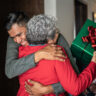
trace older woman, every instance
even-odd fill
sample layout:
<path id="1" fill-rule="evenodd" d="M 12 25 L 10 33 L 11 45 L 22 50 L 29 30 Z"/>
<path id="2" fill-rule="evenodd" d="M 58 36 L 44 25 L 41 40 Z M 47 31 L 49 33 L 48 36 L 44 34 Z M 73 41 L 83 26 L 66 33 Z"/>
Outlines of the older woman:
<path id="1" fill-rule="evenodd" d="M 46 86 L 54 83 L 61 82 L 62 85 L 65 90 L 69 93 L 73 95 L 77 95 L 84 91 L 91 83 L 96 76 L 96 53 L 94 53 L 94 55 L 88 67 L 79 75 L 76 74 L 72 67 L 68 57 L 65 51 L 62 47 L 57 45 L 60 49 L 61 47 L 63 51 L 66 56 L 66 58 L 64 62 L 56 60 L 41 60 L 36 67 L 32 68 L 21 75 L 19 76 L 20 88 L 18 92 L 17 96 L 27 96 L 29 95 L 25 90 L 24 86 L 26 81 L 29 79 L 39 82 Z M 59 35 L 58 30 L 56 27 L 56 20 L 55 18 L 51 16 L 42 15 L 39 15 L 35 16 L 31 19 L 29 21 L 27 25 L 27 34 L 26 32 L 28 43 L 24 43 L 26 44 L 24 46 L 20 46 L 19 51 L 19 58 L 21 58 L 37 51 L 43 48 L 49 44 L 52 43 L 56 43 L 57 40 Z M 53 94 L 47 94 L 43 96 L 55 96 L 55 94 L 51 93 Z M 58 95 L 61 96 L 65 96 L 65 93 L 62 93 Z"/>

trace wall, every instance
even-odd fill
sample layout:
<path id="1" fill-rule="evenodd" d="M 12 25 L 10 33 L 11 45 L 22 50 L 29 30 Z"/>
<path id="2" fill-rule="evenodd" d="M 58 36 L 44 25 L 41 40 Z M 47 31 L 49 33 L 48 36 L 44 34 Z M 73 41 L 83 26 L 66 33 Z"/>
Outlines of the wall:
<path id="1" fill-rule="evenodd" d="M 44 13 L 48 15 L 51 15 L 56 17 L 56 0 L 44 0 Z"/>
<path id="2" fill-rule="evenodd" d="M 70 46 L 71 44 L 74 39 L 75 35 L 75 31 L 74 28 L 75 30 L 74 22 L 75 24 L 75 20 L 74 17 L 75 19 L 74 12 L 74 0 L 44 0 L 45 9 L 44 10 L 45 14 L 49 14 L 57 17 L 58 18 L 58 22 L 57 24 L 61 32 L 68 42 Z M 88 19 L 92 20 L 92 12 L 96 12 L 96 0 L 78 0 L 81 2 L 87 5 L 88 7 Z"/>
<path id="3" fill-rule="evenodd" d="M 52 0 L 54 1 L 51 0 L 47 1 L 49 0 L 45 0 L 44 5 L 45 3 L 45 12 L 44 10 L 45 14 L 50 14 L 57 17 L 58 19 L 57 26 L 59 27 L 60 31 L 66 39 L 70 45 L 71 45 L 71 44 L 73 40 L 74 34 L 73 36 L 74 26 L 74 0 Z"/>
<path id="4" fill-rule="evenodd" d="M 56 5 L 57 10 L 56 8 L 57 12 L 57 15 L 58 21 L 57 25 L 59 26 L 61 32 L 64 36 L 68 42 L 69 44 L 70 46 L 73 40 L 73 33 L 74 29 L 73 31 L 74 27 L 74 19 L 75 21 L 74 14 L 74 2 L 73 1 L 75 0 L 57 0 Z"/>

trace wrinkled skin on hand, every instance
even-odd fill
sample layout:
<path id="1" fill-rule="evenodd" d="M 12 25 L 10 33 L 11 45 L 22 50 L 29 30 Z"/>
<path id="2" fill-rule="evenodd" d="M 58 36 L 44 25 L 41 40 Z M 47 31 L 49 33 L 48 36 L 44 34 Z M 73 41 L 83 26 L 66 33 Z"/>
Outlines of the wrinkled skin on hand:
<path id="1" fill-rule="evenodd" d="M 25 91 L 31 96 L 41 96 L 45 94 L 53 93 L 54 91 L 54 90 L 51 85 L 46 86 L 41 84 L 41 83 L 30 80 L 29 79 L 27 84 L 27 82 L 25 82 L 25 88 L 26 90 Z M 31 84 L 28 84 L 29 82 Z"/>
<path id="2" fill-rule="evenodd" d="M 64 61 L 66 57 L 61 48 L 56 46 L 57 45 L 51 44 L 49 44 L 49 45 L 40 50 L 35 53 L 35 63 L 36 63 L 43 59 L 51 60 L 55 60 Z"/>

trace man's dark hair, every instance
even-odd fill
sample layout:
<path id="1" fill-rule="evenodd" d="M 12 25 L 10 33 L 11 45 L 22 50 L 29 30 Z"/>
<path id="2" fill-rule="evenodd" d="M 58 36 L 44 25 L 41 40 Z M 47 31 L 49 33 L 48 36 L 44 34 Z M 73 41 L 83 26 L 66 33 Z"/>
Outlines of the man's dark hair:
<path id="1" fill-rule="evenodd" d="M 18 12 L 12 12 L 8 14 L 5 24 L 5 28 L 7 31 L 11 29 L 12 25 L 16 23 L 21 26 L 25 26 L 29 19 L 29 18 L 25 13 L 21 11 L 16 11 Z"/>

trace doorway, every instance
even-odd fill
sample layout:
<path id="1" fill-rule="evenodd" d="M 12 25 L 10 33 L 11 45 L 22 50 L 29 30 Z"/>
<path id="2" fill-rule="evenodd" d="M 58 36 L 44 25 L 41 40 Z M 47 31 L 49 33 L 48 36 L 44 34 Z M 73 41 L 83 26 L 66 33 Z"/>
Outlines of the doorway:
<path id="1" fill-rule="evenodd" d="M 81 0 L 75 0 L 75 19 L 76 23 L 75 21 L 76 27 L 76 36 L 87 19 L 87 5 L 81 2 L 79 1 Z"/>

